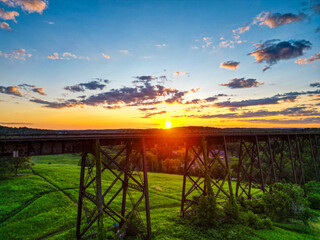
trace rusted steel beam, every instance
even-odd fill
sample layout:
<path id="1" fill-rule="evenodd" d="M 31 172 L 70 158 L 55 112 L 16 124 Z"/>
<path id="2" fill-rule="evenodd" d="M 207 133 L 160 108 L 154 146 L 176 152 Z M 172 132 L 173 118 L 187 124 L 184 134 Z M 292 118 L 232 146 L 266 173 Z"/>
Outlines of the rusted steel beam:
<path id="1" fill-rule="evenodd" d="M 189 145 L 187 144 L 185 144 L 185 148 L 184 165 L 184 170 L 183 179 L 182 192 L 181 205 L 180 216 L 183 217 L 184 217 L 185 211 L 184 212 L 184 207 L 186 196 L 185 191 L 186 193 L 186 180 L 188 161 L 188 157 Z"/>
<path id="2" fill-rule="evenodd" d="M 292 169 L 293 179 L 293 183 L 297 184 L 297 182 L 296 169 L 295 164 L 292 153 L 291 142 L 289 135 L 287 135 L 287 140 L 289 148 L 290 160 Z"/>
<path id="3" fill-rule="evenodd" d="M 145 139 L 143 139 L 142 142 L 142 149 L 143 167 L 144 185 L 145 204 L 146 210 L 147 231 L 147 234 L 146 238 L 149 239 L 151 238 L 151 225 L 150 214 L 149 195 L 148 184 L 147 167 L 146 154 L 145 143 Z"/>

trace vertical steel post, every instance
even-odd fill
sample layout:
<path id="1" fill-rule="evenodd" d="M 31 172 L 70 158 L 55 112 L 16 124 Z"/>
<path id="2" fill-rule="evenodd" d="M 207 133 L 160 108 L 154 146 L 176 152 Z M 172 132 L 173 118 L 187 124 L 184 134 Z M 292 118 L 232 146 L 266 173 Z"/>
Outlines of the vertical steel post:
<path id="1" fill-rule="evenodd" d="M 227 142 L 225 137 L 224 135 L 223 140 L 225 157 L 225 161 L 228 173 L 228 181 L 229 189 L 230 199 L 233 204 L 234 202 L 234 198 L 232 186 L 231 175 L 230 165 L 228 160 L 227 149 Z"/>
<path id="2" fill-rule="evenodd" d="M 185 197 L 186 181 L 187 174 L 188 160 L 188 153 L 189 147 L 188 142 L 185 146 L 185 152 L 184 169 L 183 181 L 182 192 L 181 207 L 180 216 L 183 217 L 184 217 L 184 209 Z"/>
<path id="3" fill-rule="evenodd" d="M 314 167 L 315 175 L 317 181 L 319 181 L 318 173 L 316 164 L 314 151 L 313 148 L 312 140 L 310 135 L 309 133 L 309 138 L 310 148 L 311 156 Z"/>
<path id="4" fill-rule="evenodd" d="M 128 162 L 130 161 L 131 147 L 131 142 L 127 142 L 126 151 L 126 156 L 124 166 L 125 166 L 124 171 L 124 179 L 122 184 L 123 186 L 122 203 L 122 205 L 121 214 L 123 218 L 121 219 L 120 226 L 121 229 L 124 223 L 126 207 L 126 200 L 128 185 L 128 166 L 129 166 Z"/>
<path id="5" fill-rule="evenodd" d="M 293 161 L 294 161 L 293 158 L 292 152 L 290 139 L 289 135 L 287 135 L 287 139 L 288 143 L 290 156 L 292 169 L 294 179 L 294 183 L 297 184 L 296 172 L 295 165 Z"/>
<path id="6" fill-rule="evenodd" d="M 147 239 L 150 239 L 151 235 L 151 230 L 150 211 L 149 199 L 148 184 L 147 168 L 146 153 L 145 140 L 143 137 L 142 142 L 142 153 L 143 167 L 144 185 L 145 204 L 146 210 L 147 231 Z"/>
<path id="7" fill-rule="evenodd" d="M 275 170 L 274 160 L 273 153 L 271 146 L 270 140 L 270 136 L 268 134 L 267 138 L 267 142 L 269 150 L 270 156 L 272 167 L 272 172 L 274 180 L 274 183 L 278 181 L 277 180 Z"/>
<path id="8" fill-rule="evenodd" d="M 83 198 L 84 179 L 85 171 L 85 165 L 87 153 L 82 153 L 81 162 L 80 182 L 79 191 L 78 206 L 77 219 L 76 234 L 76 238 L 79 239 L 80 239 L 81 223 L 82 212 Z"/>
<path id="9" fill-rule="evenodd" d="M 207 144 L 204 136 L 202 139 L 202 144 L 203 156 L 205 172 L 204 189 L 204 196 L 206 196 L 207 195 L 209 191 L 208 192 L 210 184 L 210 179 L 208 175 L 208 159 L 207 148 Z"/>
<path id="10" fill-rule="evenodd" d="M 104 235 L 103 216 L 103 202 L 102 191 L 101 172 L 101 156 L 100 141 L 98 140 L 96 140 L 95 147 L 95 155 L 96 175 L 96 204 L 98 208 L 98 229 L 97 238 L 98 240 L 102 240 L 104 239 Z"/>
<path id="11" fill-rule="evenodd" d="M 236 192 L 236 197 L 238 197 L 238 193 L 239 185 L 241 184 L 240 181 L 240 173 L 242 165 L 242 138 L 240 141 L 239 157 L 238 161 L 237 176 Z"/>
<path id="12" fill-rule="evenodd" d="M 299 183 L 299 185 L 304 184 L 305 184 L 304 171 L 303 172 L 302 162 L 302 158 L 300 148 L 300 146 L 297 135 L 295 135 L 296 145 L 298 153 L 298 157 L 300 168 L 301 173 L 301 177 Z"/>
<path id="13" fill-rule="evenodd" d="M 262 187 L 262 191 L 265 192 L 265 186 L 263 172 L 262 165 L 260 157 L 260 152 L 259 148 L 258 139 L 257 135 L 255 136 L 256 148 L 258 161 L 260 173 Z"/>

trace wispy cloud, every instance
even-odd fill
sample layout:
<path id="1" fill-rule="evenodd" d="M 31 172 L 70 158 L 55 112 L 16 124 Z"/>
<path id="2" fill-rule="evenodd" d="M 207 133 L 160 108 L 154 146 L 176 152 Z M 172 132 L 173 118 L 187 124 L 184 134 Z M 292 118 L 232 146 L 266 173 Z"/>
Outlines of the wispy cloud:
<path id="1" fill-rule="evenodd" d="M 149 118 L 156 115 L 161 115 L 167 113 L 167 111 L 159 111 L 161 112 L 147 113 L 142 117 L 140 118 Z"/>
<path id="2" fill-rule="evenodd" d="M 8 23 L 4 22 L 0 22 L 0 28 L 5 29 L 9 31 L 11 30 L 10 25 Z"/>
<path id="3" fill-rule="evenodd" d="M 74 85 L 70 86 L 66 86 L 64 89 L 68 91 L 75 92 L 84 92 L 86 90 L 99 90 L 97 89 L 103 90 L 106 86 L 105 82 L 106 83 L 110 82 L 107 80 L 100 79 L 96 81 L 92 81 L 87 83 L 81 83 Z"/>
<path id="4" fill-rule="evenodd" d="M 183 71 L 176 71 L 178 72 L 174 72 L 173 75 L 175 77 L 179 77 L 183 76 L 187 74 L 187 72 Z"/>
<path id="5" fill-rule="evenodd" d="M 21 97 L 29 96 L 31 92 L 33 92 L 42 95 L 46 95 L 46 94 L 43 90 L 43 88 L 38 87 L 34 85 L 26 84 L 20 84 L 16 86 L 10 86 L 6 87 L 4 86 L 0 86 L 0 93 L 14 96 Z"/>
<path id="6" fill-rule="evenodd" d="M 14 50 L 12 53 L 5 53 L 1 51 L 0 52 L 0 56 L 5 57 L 3 58 L 15 59 L 26 60 L 26 58 L 29 58 L 33 55 L 31 54 L 26 52 L 26 50 L 21 48 L 21 49 Z"/>
<path id="7" fill-rule="evenodd" d="M 124 54 L 128 54 L 130 52 L 127 50 L 119 50 L 120 53 Z"/>
<path id="8" fill-rule="evenodd" d="M 61 54 L 61 56 L 58 55 L 60 54 L 56 52 L 54 53 L 53 54 L 48 56 L 49 59 L 56 60 L 60 59 L 61 60 L 69 60 L 74 59 L 85 60 L 89 60 L 87 61 L 91 60 L 88 58 L 90 57 L 78 56 L 69 52 L 65 52 Z"/>
<path id="9" fill-rule="evenodd" d="M 7 11 L 7 13 L 4 9 L 0 8 L 0 18 L 6 20 L 11 20 L 15 22 L 17 22 L 15 18 L 16 17 L 20 16 L 19 15 L 19 13 L 15 11 Z"/>
<path id="10" fill-rule="evenodd" d="M 265 83 L 263 82 L 259 82 L 255 79 L 250 79 L 252 78 L 247 79 L 243 78 L 235 78 L 230 81 L 230 82 L 225 84 L 221 84 L 221 86 L 226 86 L 232 89 L 246 88 L 257 87 Z"/>
<path id="11" fill-rule="evenodd" d="M 0 122 L 0 124 L 5 125 L 32 125 L 32 123 L 28 123 L 18 122 Z"/>
<path id="12" fill-rule="evenodd" d="M 272 14 L 269 12 L 262 12 L 256 16 L 250 23 L 248 23 L 242 27 L 240 27 L 232 31 L 236 34 L 241 34 L 245 32 L 250 30 L 253 25 L 257 25 L 257 24 L 261 26 L 264 25 L 268 26 L 270 28 L 274 28 L 291 23 L 301 21 L 307 18 L 306 14 L 301 13 L 297 15 L 292 13 L 287 13 L 283 14 L 279 13 Z"/>
<path id="13" fill-rule="evenodd" d="M 227 62 L 223 62 L 220 64 L 220 68 L 225 68 L 231 70 L 236 70 L 237 68 L 240 64 L 240 62 L 232 61 L 225 61 Z"/>
<path id="14" fill-rule="evenodd" d="M 21 7 L 21 8 L 29 13 L 38 12 L 36 13 L 42 14 L 43 10 L 47 8 L 48 6 L 48 1 L 44 0 L 0 0 L 2 2 L 6 4 L 11 7 Z"/>
<path id="15" fill-rule="evenodd" d="M 295 63 L 299 63 L 297 64 L 302 65 L 309 63 L 313 63 L 312 62 L 320 60 L 320 52 L 319 52 L 307 59 L 308 58 L 301 58 L 296 60 Z"/>
<path id="16" fill-rule="evenodd" d="M 260 44 L 256 44 L 256 51 L 250 53 L 248 54 L 255 57 L 257 63 L 262 63 L 264 62 L 268 64 L 264 70 L 268 69 L 272 65 L 277 63 L 278 61 L 288 59 L 295 58 L 303 55 L 305 50 L 310 49 L 312 44 L 308 41 L 304 40 L 296 40 L 284 41 L 280 42 L 279 40 L 269 40 Z"/>
<path id="17" fill-rule="evenodd" d="M 166 47 L 166 44 L 156 44 L 155 46 L 160 48 L 165 47 Z"/>
<path id="18" fill-rule="evenodd" d="M 110 59 L 110 56 L 104 53 L 102 53 L 102 56 L 107 59 Z"/>

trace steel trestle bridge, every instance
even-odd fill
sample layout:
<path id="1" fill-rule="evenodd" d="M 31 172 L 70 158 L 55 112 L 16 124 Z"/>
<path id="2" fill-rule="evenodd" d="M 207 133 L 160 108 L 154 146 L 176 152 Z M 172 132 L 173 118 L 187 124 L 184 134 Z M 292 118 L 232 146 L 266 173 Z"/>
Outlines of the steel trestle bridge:
<path id="1" fill-rule="evenodd" d="M 286 176 L 293 183 L 302 185 L 308 180 L 320 180 L 320 133 L 223 133 L 193 134 L 169 133 L 156 134 L 114 133 L 56 134 L 12 135 L 0 135 L 0 157 L 12 156 L 16 157 L 25 156 L 77 153 L 82 153 L 77 219 L 76 238 L 83 239 L 92 237 L 102 239 L 105 231 L 104 218 L 109 218 L 118 223 L 119 235 L 129 228 L 133 230 L 146 240 L 151 238 L 151 226 L 147 168 L 147 149 L 170 146 L 171 147 L 184 148 L 184 169 L 182 186 L 181 209 L 181 216 L 185 216 L 192 212 L 192 207 L 200 196 L 206 195 L 206 183 L 214 187 L 214 193 L 217 199 L 229 200 L 235 197 L 253 198 L 257 191 L 263 192 L 268 191 L 268 185 L 280 181 Z M 236 173 L 236 178 L 232 178 L 230 167 L 232 153 L 228 148 L 232 144 L 236 144 L 238 148 L 237 155 L 238 163 Z M 114 176 L 113 181 L 107 184 L 101 180 L 106 172 Z M 212 173 L 213 168 L 218 166 L 223 173 L 218 180 Z M 138 213 L 141 224 L 133 225 L 131 220 Z M 120 200 L 121 206 L 114 207 L 112 203 L 116 198 Z M 116 147 L 117 152 L 111 154 L 106 147 Z M 194 167 L 201 170 L 195 176 Z M 92 154 L 93 158 L 89 161 L 88 154 Z M 290 169 L 290 173 L 284 172 L 285 168 Z M 236 181 L 235 190 L 231 182 Z M 312 175 L 305 176 L 306 171 Z M 139 213 L 145 214 L 142 218 Z"/>

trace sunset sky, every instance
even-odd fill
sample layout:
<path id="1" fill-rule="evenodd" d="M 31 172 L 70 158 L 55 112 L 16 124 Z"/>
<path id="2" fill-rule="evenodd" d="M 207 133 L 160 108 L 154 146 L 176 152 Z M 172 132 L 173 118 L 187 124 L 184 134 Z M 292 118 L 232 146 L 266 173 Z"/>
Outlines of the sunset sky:
<path id="1" fill-rule="evenodd" d="M 278 1 L 204 1 L 171 1 L 136 1 L 34 0 L 0 0 L 0 125 L 8 126 L 57 129 L 150 128 L 162 128 L 168 120 L 174 126 L 253 127 L 320 127 L 320 1 Z"/>

